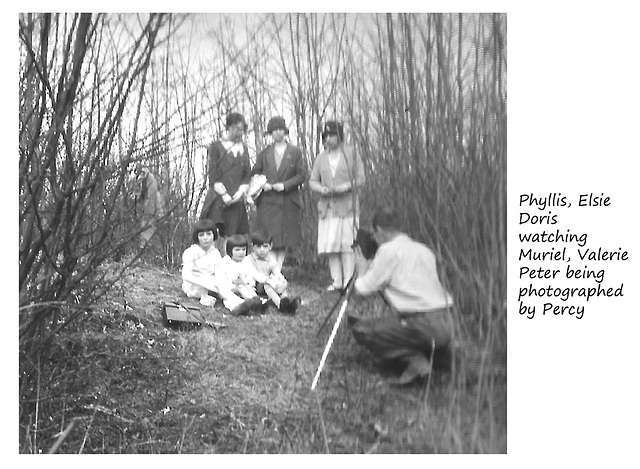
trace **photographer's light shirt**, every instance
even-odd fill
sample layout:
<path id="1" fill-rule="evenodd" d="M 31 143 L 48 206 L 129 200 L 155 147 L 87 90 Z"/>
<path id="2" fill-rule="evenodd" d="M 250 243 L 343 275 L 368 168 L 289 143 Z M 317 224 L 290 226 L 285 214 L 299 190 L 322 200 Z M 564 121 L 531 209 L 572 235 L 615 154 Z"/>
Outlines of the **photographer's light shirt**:
<path id="1" fill-rule="evenodd" d="M 405 234 L 398 234 L 395 238 L 380 245 L 376 255 L 365 274 L 357 279 L 355 283 L 356 292 L 362 295 L 368 295 L 377 291 L 384 291 L 385 297 L 397 311 L 405 313 L 416 312 L 426 312 L 439 309 L 453 304 L 449 294 L 440 283 L 437 272 L 435 255 L 424 244 L 414 241 Z"/>

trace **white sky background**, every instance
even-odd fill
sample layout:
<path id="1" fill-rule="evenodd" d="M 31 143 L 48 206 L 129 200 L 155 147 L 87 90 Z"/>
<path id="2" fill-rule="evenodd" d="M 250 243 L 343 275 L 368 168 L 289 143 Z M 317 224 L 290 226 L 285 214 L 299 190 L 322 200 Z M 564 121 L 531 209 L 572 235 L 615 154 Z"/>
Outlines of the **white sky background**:
<path id="1" fill-rule="evenodd" d="M 508 15 L 508 176 L 509 232 L 508 455 L 485 456 L 379 456 L 365 460 L 378 466 L 406 464 L 436 464 L 439 469 L 451 467 L 507 468 L 581 466 L 632 467 L 638 460 L 636 448 L 640 418 L 640 390 L 637 377 L 639 316 L 638 277 L 640 250 L 638 246 L 638 138 L 640 99 L 638 87 L 638 52 L 637 15 L 627 7 L 633 2 L 612 1 L 588 5 L 556 1 L 520 2 L 446 2 L 365 2 L 357 8 L 372 11 L 506 11 Z M 592 209 L 561 216 L 566 224 L 571 217 L 572 232 L 588 232 L 589 241 L 613 250 L 623 246 L 631 259 L 622 265 L 605 266 L 611 283 L 625 281 L 625 298 L 590 304 L 583 320 L 563 317 L 528 320 L 517 315 L 518 194 L 530 192 L 542 195 L 556 191 L 568 196 L 589 192 L 606 193 L 614 203 L 607 209 Z M 16 250 L 18 234 L 15 209 L 17 198 L 16 117 L 17 101 L 17 11 L 3 15 L 3 56 L 10 71 L 3 78 L 3 136 L 12 170 L 2 171 L 2 189 L 6 192 L 3 213 L 10 227 L 4 239 L 10 267 L 2 285 L 8 301 L 3 333 L 5 371 L 9 372 L 3 396 L 10 410 L 3 420 L 1 437 L 3 453 L 15 458 L 18 449 L 17 418 L 17 273 Z M 151 4 L 117 1 L 98 5 L 112 11 L 171 11 L 178 8 L 188 11 L 202 11 L 202 4 L 158 2 Z M 328 463 L 350 463 L 354 460 L 299 456 L 266 460 L 269 465 L 324 467 Z M 219 6 L 226 9 L 297 11 L 299 4 L 225 3 Z M 21 11 L 82 10 L 95 5 L 73 4 L 56 9 L 54 2 L 22 2 Z M 232 456 L 201 459 L 185 456 L 169 464 L 189 462 L 235 464 Z M 89 461 L 75 457 L 47 458 L 46 465 L 76 467 Z M 315 11 L 344 11 L 345 2 L 322 2 L 309 5 Z M 46 462 L 24 455 L 15 462 L 31 468 Z M 106 458 L 91 459 L 90 464 L 107 465 Z M 260 463 L 256 458 L 242 462 Z"/>

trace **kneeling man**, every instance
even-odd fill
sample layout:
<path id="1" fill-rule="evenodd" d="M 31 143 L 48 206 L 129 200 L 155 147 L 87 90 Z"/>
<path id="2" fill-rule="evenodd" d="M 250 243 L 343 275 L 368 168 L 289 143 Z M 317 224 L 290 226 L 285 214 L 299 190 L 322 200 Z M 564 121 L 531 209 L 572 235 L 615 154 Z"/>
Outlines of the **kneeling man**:
<path id="1" fill-rule="evenodd" d="M 451 351 L 453 328 L 451 313 L 453 305 L 451 297 L 441 284 L 437 274 L 435 254 L 423 244 L 415 241 L 402 231 L 397 214 L 389 209 L 382 209 L 376 213 L 372 221 L 373 234 L 379 246 L 375 256 L 369 265 L 356 246 L 356 263 L 359 275 L 354 284 L 355 294 L 368 295 L 380 291 L 396 314 L 390 317 L 374 318 L 348 318 L 355 340 L 385 361 L 399 361 L 406 367 L 398 382 L 405 385 L 431 372 L 432 364 L 429 359 L 433 356 L 434 365 L 450 369 L 452 357 Z"/>

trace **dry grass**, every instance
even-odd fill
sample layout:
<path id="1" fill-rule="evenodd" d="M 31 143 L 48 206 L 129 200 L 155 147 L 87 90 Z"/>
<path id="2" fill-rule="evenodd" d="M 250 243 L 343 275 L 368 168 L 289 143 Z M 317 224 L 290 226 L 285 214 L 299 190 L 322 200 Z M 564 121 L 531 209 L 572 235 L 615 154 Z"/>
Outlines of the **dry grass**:
<path id="1" fill-rule="evenodd" d="M 506 452 L 506 380 L 503 375 L 487 380 L 467 368 L 464 380 L 452 376 L 435 374 L 428 390 L 425 384 L 399 388 L 390 385 L 387 378 L 395 372 L 377 365 L 369 354 L 355 343 L 343 323 L 328 359 L 316 391 L 309 389 L 331 327 L 316 337 L 318 327 L 337 296 L 321 290 L 326 283 L 311 282 L 312 275 L 287 271 L 295 292 L 305 299 L 297 316 L 287 317 L 272 309 L 265 316 L 237 318 L 224 315 L 224 309 L 213 310 L 210 318 L 226 326 L 219 330 L 209 327 L 188 331 L 174 331 L 163 327 L 160 310 L 162 302 L 182 299 L 178 274 L 147 266 L 133 269 L 98 307 L 56 338 L 49 359 L 40 363 L 40 375 L 21 397 L 21 452 L 47 452 L 74 418 L 76 424 L 62 442 L 57 452 L 74 453 L 246 453 L 379 453 Z M 349 310 L 364 313 L 375 300 L 351 301 Z"/>

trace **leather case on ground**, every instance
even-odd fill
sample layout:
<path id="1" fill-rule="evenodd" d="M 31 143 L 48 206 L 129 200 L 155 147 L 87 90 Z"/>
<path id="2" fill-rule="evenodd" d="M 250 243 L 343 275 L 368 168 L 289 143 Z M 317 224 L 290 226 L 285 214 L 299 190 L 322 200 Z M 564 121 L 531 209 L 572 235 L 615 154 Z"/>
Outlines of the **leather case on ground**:
<path id="1" fill-rule="evenodd" d="M 191 306 L 187 306 L 176 303 L 168 302 L 163 304 L 162 311 L 163 320 L 166 326 L 173 328 L 189 328 L 200 327 L 207 322 L 199 308 Z"/>

